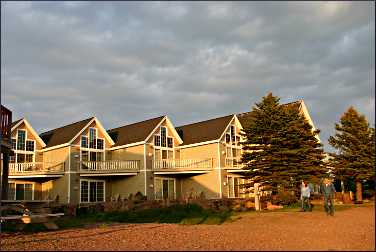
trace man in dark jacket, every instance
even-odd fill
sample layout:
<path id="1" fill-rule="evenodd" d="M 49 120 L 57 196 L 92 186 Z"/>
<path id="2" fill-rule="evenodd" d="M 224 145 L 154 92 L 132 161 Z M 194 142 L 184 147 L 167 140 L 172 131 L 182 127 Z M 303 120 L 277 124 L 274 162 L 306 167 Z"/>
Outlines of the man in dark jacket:
<path id="1" fill-rule="evenodd" d="M 325 210 L 328 216 L 330 214 L 332 217 L 334 214 L 334 202 L 335 188 L 330 179 L 326 178 L 325 177 L 321 190 L 324 196 L 324 204 Z"/>

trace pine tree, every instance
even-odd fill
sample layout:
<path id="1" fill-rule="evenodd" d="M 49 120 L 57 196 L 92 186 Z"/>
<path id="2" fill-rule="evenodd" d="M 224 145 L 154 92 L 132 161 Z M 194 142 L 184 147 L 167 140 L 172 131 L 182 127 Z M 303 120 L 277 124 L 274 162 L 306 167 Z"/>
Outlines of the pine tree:
<path id="1" fill-rule="evenodd" d="M 256 104 L 251 112 L 251 117 L 244 130 L 245 141 L 243 144 L 243 155 L 241 161 L 244 165 L 248 175 L 252 178 L 255 183 L 259 183 L 264 188 L 276 192 L 280 186 L 284 188 L 295 188 L 296 184 L 302 180 L 312 180 L 325 174 L 326 168 L 322 165 L 323 153 L 322 147 L 315 135 L 319 133 L 319 130 L 313 131 L 311 126 L 305 119 L 296 107 L 283 105 L 278 104 L 280 99 L 270 93 L 265 97 L 263 97 L 261 102 Z"/>
<path id="2" fill-rule="evenodd" d="M 356 183 L 356 196 L 358 202 L 362 202 L 362 180 L 367 180 L 374 179 L 375 151 L 375 132 L 374 128 L 371 128 L 364 115 L 360 115 L 352 105 L 342 116 L 339 123 L 334 124 L 336 132 L 334 136 L 330 136 L 328 143 L 338 150 L 338 153 L 332 153 L 333 158 L 332 165 L 333 166 L 335 175 L 342 180 L 350 179 L 354 179 Z"/>

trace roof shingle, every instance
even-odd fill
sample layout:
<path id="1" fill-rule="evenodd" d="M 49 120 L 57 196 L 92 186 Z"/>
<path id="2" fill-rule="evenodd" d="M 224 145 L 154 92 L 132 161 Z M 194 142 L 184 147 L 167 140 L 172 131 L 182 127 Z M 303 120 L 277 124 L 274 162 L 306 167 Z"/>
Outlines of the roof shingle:
<path id="1" fill-rule="evenodd" d="M 186 145 L 203 142 L 219 139 L 230 122 L 234 115 L 225 116 L 208 120 L 194 123 L 177 127 L 176 128 L 178 133 L 183 141 L 182 145 Z"/>
<path id="2" fill-rule="evenodd" d="M 87 124 L 95 117 L 90 117 L 90 118 L 77 122 L 57 128 L 40 134 L 41 139 L 46 143 L 46 148 L 58 145 L 64 144 L 70 142 Z"/>
<path id="3" fill-rule="evenodd" d="M 107 131 L 110 136 L 114 140 L 115 144 L 113 147 L 121 146 L 133 143 L 144 141 L 161 121 L 165 116 L 161 116 L 156 118 L 155 118 L 123 126 L 117 128 L 111 129 Z"/>

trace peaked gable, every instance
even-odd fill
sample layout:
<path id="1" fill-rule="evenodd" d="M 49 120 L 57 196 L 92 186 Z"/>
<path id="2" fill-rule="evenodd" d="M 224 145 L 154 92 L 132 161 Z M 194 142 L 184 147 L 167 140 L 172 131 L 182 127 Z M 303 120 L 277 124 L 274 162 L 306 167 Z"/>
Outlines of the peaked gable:
<path id="1" fill-rule="evenodd" d="M 24 123 L 29 132 L 34 136 L 35 140 L 39 142 L 40 146 L 45 147 L 46 145 L 42 138 L 40 137 L 31 125 L 25 118 L 20 118 L 22 119 L 17 120 L 13 122 L 12 122 L 11 126 L 11 130 L 12 132 L 16 130 L 22 123 Z"/>

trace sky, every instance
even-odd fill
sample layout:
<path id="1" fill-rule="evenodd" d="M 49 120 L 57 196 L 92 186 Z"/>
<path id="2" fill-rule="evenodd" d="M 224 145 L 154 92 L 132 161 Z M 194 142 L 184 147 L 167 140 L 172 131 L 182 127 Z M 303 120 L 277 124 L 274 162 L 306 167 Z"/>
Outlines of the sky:
<path id="1" fill-rule="evenodd" d="M 334 132 L 334 125 L 349 106 L 353 105 L 358 111 L 367 117 L 371 125 L 375 124 L 375 30 L 374 3 L 368 2 L 147 2 L 1 2 L 1 102 L 12 110 L 14 119 L 25 117 L 38 133 L 93 116 L 97 117 L 107 129 L 167 114 L 176 126 L 236 113 L 248 111 L 269 92 L 280 97 L 280 102 L 285 103 L 303 99 L 317 128 L 321 130 L 320 137 L 326 151 L 332 151 L 327 140 Z"/>

